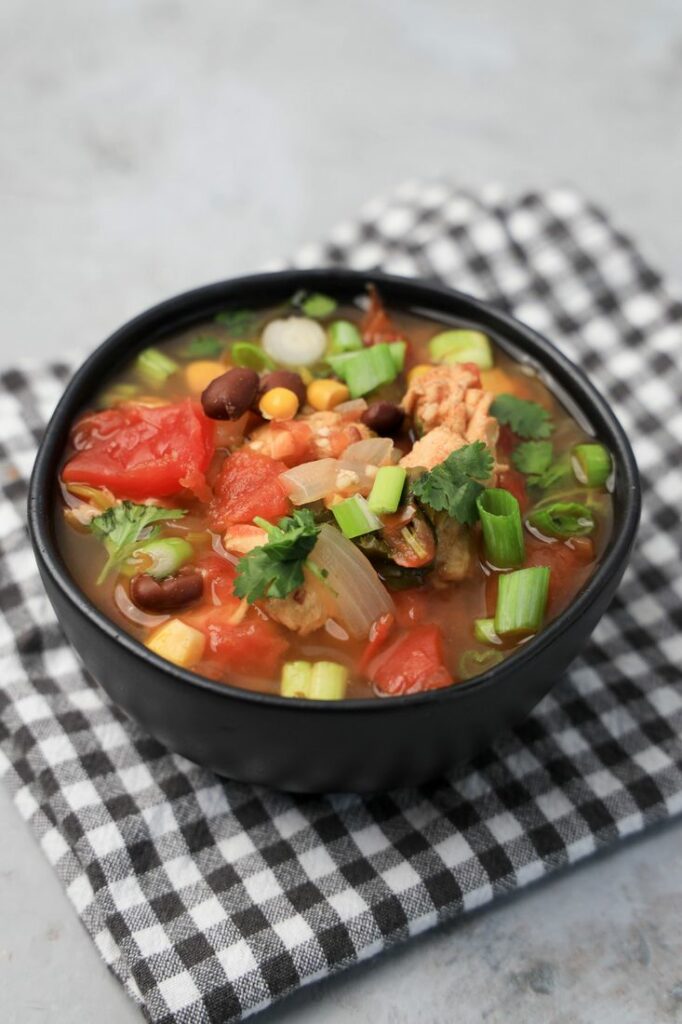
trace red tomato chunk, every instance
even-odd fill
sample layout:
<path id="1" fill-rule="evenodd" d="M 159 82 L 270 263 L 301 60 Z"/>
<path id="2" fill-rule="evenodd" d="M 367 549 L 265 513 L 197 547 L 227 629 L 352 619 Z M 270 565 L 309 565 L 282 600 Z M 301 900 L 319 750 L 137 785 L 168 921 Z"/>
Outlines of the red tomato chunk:
<path id="1" fill-rule="evenodd" d="M 200 405 L 188 399 L 178 403 L 151 407 L 136 404 L 124 405 L 86 416 L 76 425 L 73 435 L 73 443 L 77 451 L 64 468 L 62 476 L 66 483 L 82 483 L 97 487 L 107 487 L 118 497 L 136 500 L 166 497 L 187 489 L 204 499 L 208 492 L 204 475 L 213 453 L 213 424 L 204 414 Z"/>
<path id="2" fill-rule="evenodd" d="M 230 523 L 250 523 L 256 515 L 273 522 L 289 513 L 291 505 L 278 476 L 287 470 L 286 465 L 267 456 L 247 449 L 242 449 L 227 457 L 214 484 L 214 496 L 209 513 L 213 528 L 223 531 Z"/>
<path id="3" fill-rule="evenodd" d="M 252 610 L 240 624 L 231 625 L 217 618 L 213 621 L 209 618 L 206 628 L 209 644 L 210 656 L 221 663 L 225 668 L 245 673 L 252 673 L 265 677 L 277 674 L 284 654 L 290 644 L 270 621 L 259 617 L 256 612 Z"/>
<path id="4" fill-rule="evenodd" d="M 450 685 L 453 680 L 443 663 L 443 644 L 441 630 L 436 625 L 418 625 L 409 630 L 376 659 L 370 667 L 370 678 L 380 692 L 389 695 L 413 694 Z"/>

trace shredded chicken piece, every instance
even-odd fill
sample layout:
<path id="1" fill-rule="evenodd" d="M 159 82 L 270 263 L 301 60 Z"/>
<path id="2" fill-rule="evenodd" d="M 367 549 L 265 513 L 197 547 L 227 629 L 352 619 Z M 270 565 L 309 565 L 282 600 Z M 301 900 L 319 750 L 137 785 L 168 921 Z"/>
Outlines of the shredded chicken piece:
<path id="1" fill-rule="evenodd" d="M 477 374 L 463 366 L 438 366 L 414 380 L 403 398 L 402 407 L 426 433 L 415 443 L 411 451 L 399 461 L 402 466 L 430 469 L 442 462 L 454 451 L 474 441 L 483 441 L 495 456 L 500 424 L 488 413 L 494 396 L 480 388 Z"/>
<path id="2" fill-rule="evenodd" d="M 374 436 L 373 432 L 361 422 L 349 422 L 340 414 L 332 410 L 300 415 L 295 420 L 279 423 L 267 423 L 252 432 L 248 447 L 274 458 L 284 461 L 290 466 L 300 462 L 329 457 L 339 458 L 349 445 Z"/>

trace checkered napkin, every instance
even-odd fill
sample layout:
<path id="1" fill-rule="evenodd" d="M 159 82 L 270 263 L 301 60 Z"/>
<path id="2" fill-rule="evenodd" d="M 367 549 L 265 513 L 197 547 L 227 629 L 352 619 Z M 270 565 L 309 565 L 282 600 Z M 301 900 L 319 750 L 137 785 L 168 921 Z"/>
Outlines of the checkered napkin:
<path id="1" fill-rule="evenodd" d="M 637 551 L 617 597 L 586 652 L 522 727 L 504 736 L 466 771 L 427 786 L 370 797 L 343 795 L 303 798 L 222 780 L 166 750 L 125 719 L 81 668 L 65 641 L 41 588 L 25 532 L 26 481 L 42 427 L 72 367 L 51 365 L 30 373 L 10 371 L 0 377 L 1 472 L 0 768 L 103 958 L 151 1021 L 226 1024 L 264 1007 L 286 993 L 566 865 L 682 809 L 682 580 L 680 576 L 682 306 L 655 272 L 598 210 L 568 189 L 510 198 L 491 190 L 472 195 L 440 184 L 411 184 L 367 207 L 360 220 L 339 226 L 328 243 L 301 251 L 295 265 L 340 264 L 436 278 L 492 301 L 547 334 L 584 368 L 613 405 L 635 445 L 646 495 Z"/>

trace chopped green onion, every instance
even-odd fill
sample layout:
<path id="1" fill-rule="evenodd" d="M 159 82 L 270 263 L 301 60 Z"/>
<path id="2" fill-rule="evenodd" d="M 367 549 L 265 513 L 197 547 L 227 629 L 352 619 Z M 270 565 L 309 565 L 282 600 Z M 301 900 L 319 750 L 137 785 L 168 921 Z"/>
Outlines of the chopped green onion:
<path id="1" fill-rule="evenodd" d="M 493 364 L 493 354 L 488 337 L 482 332 L 466 329 L 458 329 L 441 332 L 432 338 L 429 343 L 429 352 L 433 361 L 447 364 L 473 362 L 484 370 L 492 368 Z"/>
<path id="2" fill-rule="evenodd" d="M 294 697 L 303 698 L 308 696 L 313 667 L 311 663 L 306 661 L 287 662 L 283 665 L 280 684 L 280 694 L 285 697 Z"/>
<path id="3" fill-rule="evenodd" d="M 97 404 L 108 407 L 130 399 L 139 393 L 140 389 L 136 384 L 117 383 L 102 393 Z"/>
<path id="4" fill-rule="evenodd" d="M 407 344 L 405 341 L 399 340 L 387 344 L 398 372 L 402 372 L 404 367 Z"/>
<path id="5" fill-rule="evenodd" d="M 362 339 L 358 329 L 352 322 L 343 320 L 336 320 L 328 328 L 328 335 L 331 347 L 332 354 L 337 354 L 360 350 L 362 347 Z"/>
<path id="6" fill-rule="evenodd" d="M 554 503 L 539 506 L 528 515 L 528 523 L 545 536 L 563 539 L 580 536 L 586 536 L 593 532 L 595 525 L 595 521 L 592 512 L 586 505 L 576 502 L 552 502 Z"/>
<path id="7" fill-rule="evenodd" d="M 352 398 L 358 398 L 374 390 L 383 384 L 389 383 L 396 379 L 399 371 L 389 345 L 381 343 L 355 352 L 343 353 L 337 356 L 331 356 L 327 359 L 333 369 L 346 383 Z"/>
<path id="8" fill-rule="evenodd" d="M 169 376 L 176 372 L 179 368 L 178 364 L 156 348 L 148 348 L 138 355 L 135 366 L 137 371 L 149 384 L 163 384 Z"/>
<path id="9" fill-rule="evenodd" d="M 580 483 L 592 487 L 599 487 L 605 484 L 611 472 L 612 467 L 611 456 L 603 445 L 595 443 L 577 445 L 572 451 L 572 465 L 575 476 Z"/>
<path id="10" fill-rule="evenodd" d="M 370 511 L 378 515 L 394 513 L 399 505 L 407 473 L 404 467 L 398 466 L 382 466 L 378 470 L 368 501 Z"/>
<path id="11" fill-rule="evenodd" d="M 478 642 L 487 644 L 498 645 L 502 642 L 500 638 L 495 631 L 494 618 L 486 618 L 484 619 L 476 619 L 474 623 L 474 637 Z"/>
<path id="12" fill-rule="evenodd" d="M 142 554 L 151 560 L 151 566 L 142 570 L 157 579 L 162 579 L 175 573 L 193 556 L 194 552 L 192 547 L 185 539 L 174 537 L 151 540 L 137 548 L 134 553 L 134 557 Z"/>
<path id="13" fill-rule="evenodd" d="M 307 696 L 311 699 L 322 700 L 340 700 L 345 696 L 348 674 L 347 668 L 341 664 L 329 661 L 321 661 L 313 664 L 312 672 Z"/>
<path id="14" fill-rule="evenodd" d="M 338 663 L 327 661 L 314 662 L 297 661 L 287 663 L 283 666 L 280 685 L 280 695 L 287 697 L 294 697 L 321 700 L 341 700 L 345 695 L 348 677 L 348 671 L 346 667 Z"/>
<path id="15" fill-rule="evenodd" d="M 273 370 L 276 366 L 275 361 L 259 346 L 254 343 L 246 341 L 241 341 L 234 344 L 231 349 L 231 357 L 234 364 L 239 367 L 252 369 L 258 372 L 265 370 Z"/>
<path id="16" fill-rule="evenodd" d="M 305 315 L 317 319 L 324 318 L 334 312 L 337 306 L 336 301 L 330 297 L 319 293 L 315 293 L 310 295 L 300 303 L 300 307 Z"/>
<path id="17" fill-rule="evenodd" d="M 525 553 L 522 522 L 518 500 L 508 491 L 496 488 L 490 488 L 482 491 L 477 500 L 477 506 L 480 518 L 487 560 L 494 566 L 501 568 L 511 568 L 521 564 Z"/>
<path id="18" fill-rule="evenodd" d="M 547 602 L 550 576 L 550 569 L 546 567 L 530 567 L 499 576 L 499 589 L 494 624 L 495 631 L 498 636 L 523 636 L 537 632 L 541 627 Z"/>
<path id="19" fill-rule="evenodd" d="M 356 494 L 332 506 L 331 510 L 339 527 L 344 535 L 350 539 L 381 529 L 382 523 L 370 509 L 366 499 L 360 495 Z"/>
<path id="20" fill-rule="evenodd" d="M 459 661 L 459 675 L 461 680 L 468 680 L 492 668 L 503 660 L 503 654 L 499 651 L 480 651 L 472 649 L 463 652 Z"/>

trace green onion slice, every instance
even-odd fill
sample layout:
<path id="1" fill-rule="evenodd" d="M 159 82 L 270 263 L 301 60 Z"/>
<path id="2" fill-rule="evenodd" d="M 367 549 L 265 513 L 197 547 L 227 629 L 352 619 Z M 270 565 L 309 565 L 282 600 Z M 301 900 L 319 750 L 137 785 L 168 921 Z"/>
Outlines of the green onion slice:
<path id="1" fill-rule="evenodd" d="M 459 675 L 461 680 L 468 680 L 492 668 L 503 660 L 503 654 L 499 651 L 480 651 L 472 649 L 464 651 L 460 657 L 459 664 Z"/>
<path id="2" fill-rule="evenodd" d="M 550 569 L 546 567 L 530 567 L 499 576 L 499 589 L 494 624 L 495 631 L 499 637 L 529 635 L 538 631 L 542 624 L 548 597 Z"/>
<path id="3" fill-rule="evenodd" d="M 347 352 L 362 350 L 362 339 L 358 329 L 352 322 L 344 320 L 338 320 L 330 324 L 327 331 L 332 354 L 339 354 Z"/>
<path id="4" fill-rule="evenodd" d="M 477 506 L 480 518 L 487 560 L 494 566 L 500 568 L 511 568 L 521 564 L 525 553 L 522 524 L 519 504 L 516 498 L 508 491 L 496 488 L 489 488 L 482 491 L 477 500 Z"/>
<path id="5" fill-rule="evenodd" d="M 396 363 L 396 357 L 389 344 L 381 343 L 361 350 L 328 357 L 328 361 L 335 373 L 344 380 L 348 387 L 352 398 L 361 397 L 384 384 L 391 383 L 398 375 L 399 367 Z M 405 345 L 397 342 L 392 345 Z"/>
<path id="6" fill-rule="evenodd" d="M 276 366 L 275 361 L 259 346 L 252 342 L 244 341 L 234 343 L 231 349 L 231 357 L 234 364 L 239 367 L 252 369 L 258 372 L 266 370 L 273 370 Z"/>
<path id="7" fill-rule="evenodd" d="M 400 466 L 383 466 L 378 469 L 368 501 L 369 510 L 377 515 L 394 513 L 398 508 L 407 474 L 405 468 Z"/>
<path id="8" fill-rule="evenodd" d="M 345 695 L 348 678 L 348 669 L 337 662 L 323 661 L 312 663 L 305 661 L 288 662 L 283 666 L 280 684 L 280 695 L 287 697 L 294 697 L 321 700 L 341 700 Z"/>
<path id="9" fill-rule="evenodd" d="M 370 508 L 365 498 L 360 495 L 356 494 L 332 506 L 331 510 L 338 525 L 345 537 L 352 539 L 382 528 L 382 523 Z"/>
<path id="10" fill-rule="evenodd" d="M 154 385 L 162 384 L 174 373 L 179 369 L 179 365 L 159 350 L 154 348 L 148 348 L 138 355 L 135 365 L 136 370 L 147 383 Z"/>
<path id="11" fill-rule="evenodd" d="M 561 539 L 566 539 L 571 537 L 586 536 L 592 533 L 595 527 L 595 520 L 592 512 L 588 506 L 577 502 L 554 502 L 550 504 L 543 504 L 532 511 L 528 517 L 528 524 L 545 536 Z"/>
<path id="12" fill-rule="evenodd" d="M 447 364 L 473 362 L 484 370 L 492 368 L 493 364 L 493 353 L 488 337 L 482 332 L 466 329 L 457 329 L 441 332 L 432 338 L 429 343 L 429 352 L 433 361 Z"/>
<path id="13" fill-rule="evenodd" d="M 336 301 L 331 297 L 318 293 L 312 293 L 301 301 L 300 307 L 305 315 L 315 319 L 319 319 L 324 318 L 333 313 L 337 306 Z"/>
<path id="14" fill-rule="evenodd" d="M 194 554 L 192 547 L 185 539 L 174 537 L 170 538 L 155 539 L 139 546 L 134 552 L 134 556 L 144 555 L 151 560 L 151 566 L 142 570 L 157 579 L 163 579 L 177 572 Z"/>
<path id="15" fill-rule="evenodd" d="M 476 619 L 474 623 L 474 637 L 480 643 L 498 645 L 502 643 L 500 638 L 495 631 L 495 622 L 494 618 L 486 618 L 484 619 Z"/>
<path id="16" fill-rule="evenodd" d="M 571 462 L 576 479 L 582 484 L 592 487 L 600 487 L 604 485 L 611 473 L 612 467 L 611 455 L 603 445 L 595 443 L 577 445 L 573 450 Z"/>

